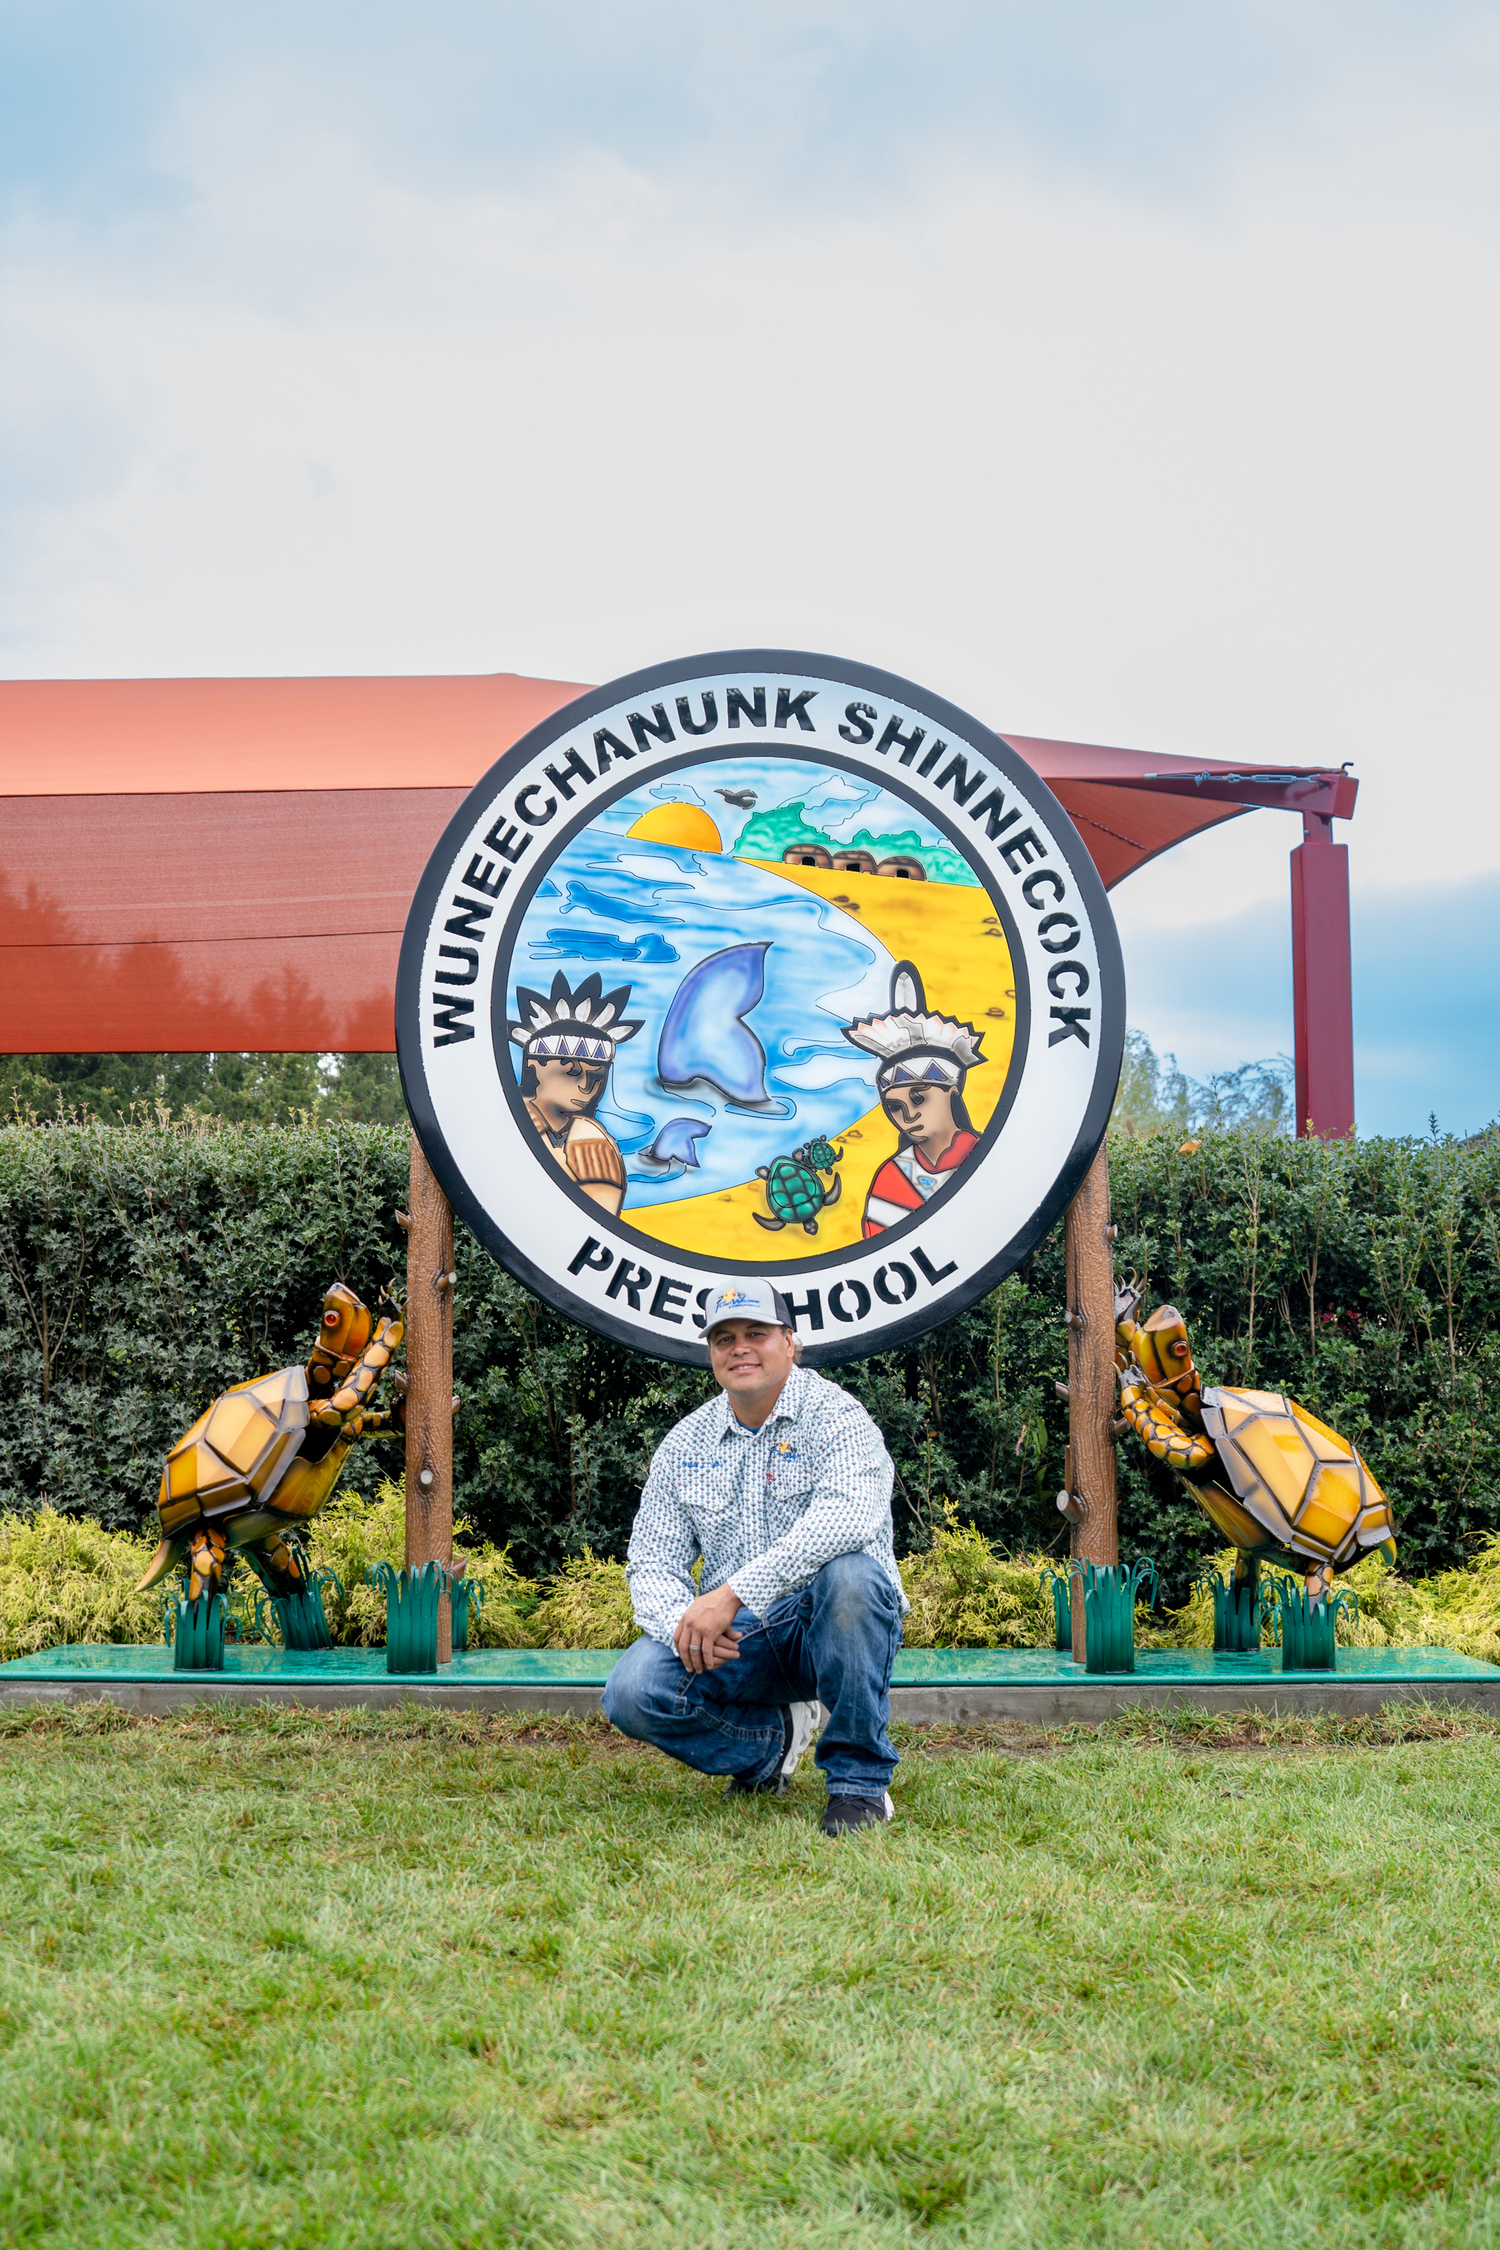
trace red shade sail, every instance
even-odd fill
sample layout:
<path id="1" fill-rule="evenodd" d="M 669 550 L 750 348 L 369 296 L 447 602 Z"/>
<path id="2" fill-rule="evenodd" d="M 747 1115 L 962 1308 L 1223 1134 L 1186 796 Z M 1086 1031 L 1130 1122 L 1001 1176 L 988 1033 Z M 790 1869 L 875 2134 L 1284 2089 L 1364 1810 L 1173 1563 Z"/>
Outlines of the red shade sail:
<path id="1" fill-rule="evenodd" d="M 0 683 L 0 954 L 4 970 L 0 1052 L 392 1051 L 396 960 L 407 909 L 434 842 L 464 794 L 501 753 L 544 717 L 586 690 L 579 684 L 501 675 L 471 677 Z M 1012 735 L 1005 738 L 1050 784 L 1078 826 L 1107 886 L 1186 837 L 1262 803 L 1301 812 L 1322 825 L 1353 812 L 1356 782 L 1343 772 L 1295 767 L 1250 774 L 1232 766 Z"/>

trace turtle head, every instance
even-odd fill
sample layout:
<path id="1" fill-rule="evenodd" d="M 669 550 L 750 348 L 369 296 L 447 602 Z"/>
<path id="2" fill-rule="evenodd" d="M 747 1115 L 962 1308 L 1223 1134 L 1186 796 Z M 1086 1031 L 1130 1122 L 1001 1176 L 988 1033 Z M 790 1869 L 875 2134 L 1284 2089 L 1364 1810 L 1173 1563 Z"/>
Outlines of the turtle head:
<path id="1" fill-rule="evenodd" d="M 1182 1377 L 1193 1375 L 1192 1357 L 1183 1316 L 1174 1305 L 1161 1305 L 1135 1331 L 1134 1340 L 1136 1355 L 1149 1381 L 1157 1385 L 1178 1383 Z"/>
<path id="2" fill-rule="evenodd" d="M 334 1284 L 325 1294 L 318 1339 L 310 1352 L 307 1370 L 310 1387 L 320 1390 L 330 1388 L 343 1378 L 359 1359 L 369 1341 L 373 1328 L 373 1316 L 359 1298 L 343 1284 Z"/>

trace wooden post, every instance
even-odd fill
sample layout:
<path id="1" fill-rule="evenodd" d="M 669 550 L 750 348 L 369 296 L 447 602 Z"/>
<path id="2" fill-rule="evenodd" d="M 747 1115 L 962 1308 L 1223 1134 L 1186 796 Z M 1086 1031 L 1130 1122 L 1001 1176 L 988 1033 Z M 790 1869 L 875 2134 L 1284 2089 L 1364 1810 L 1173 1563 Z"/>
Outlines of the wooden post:
<path id="1" fill-rule="evenodd" d="M 406 1333 L 407 1387 L 405 1560 L 408 1568 L 434 1560 L 451 1565 L 453 1520 L 452 1433 L 454 1236 L 452 1210 L 414 1134 L 411 1140 Z M 445 1591 L 439 1607 L 438 1662 L 452 1661 L 452 1607 Z"/>
<path id="2" fill-rule="evenodd" d="M 1082 1517 L 1074 1526 L 1072 1553 L 1089 1562 L 1112 1565 L 1118 1562 L 1116 1457 L 1111 1428 L 1115 1411 L 1115 1347 L 1113 1238 L 1111 1233 L 1107 1147 L 1103 1143 L 1067 1211 L 1065 1221 L 1069 1390 L 1068 1490 L 1082 1503 Z M 1080 1662 L 1084 1653 L 1084 1608 L 1075 1582 L 1072 1614 L 1073 1654 Z"/>

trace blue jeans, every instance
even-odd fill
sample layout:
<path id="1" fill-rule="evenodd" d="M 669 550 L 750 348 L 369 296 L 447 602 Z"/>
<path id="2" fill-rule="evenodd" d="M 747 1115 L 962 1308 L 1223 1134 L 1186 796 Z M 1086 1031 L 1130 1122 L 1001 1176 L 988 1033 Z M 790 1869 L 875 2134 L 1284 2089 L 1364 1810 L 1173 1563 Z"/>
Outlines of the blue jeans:
<path id="1" fill-rule="evenodd" d="M 742 1606 L 733 1623 L 741 1638 L 738 1658 L 702 1675 L 687 1670 L 671 1647 L 644 1636 L 625 1651 L 609 1677 L 603 1696 L 604 1712 L 617 1729 L 702 1772 L 760 1781 L 775 1776 L 783 1754 L 785 1705 L 819 1698 L 829 1713 L 815 1754 L 831 1795 L 881 1795 L 888 1786 L 898 1758 L 887 1734 L 891 1672 L 902 1635 L 898 1594 L 880 1567 L 862 1552 L 833 1558 L 808 1584 L 775 1603 L 763 1619 Z"/>

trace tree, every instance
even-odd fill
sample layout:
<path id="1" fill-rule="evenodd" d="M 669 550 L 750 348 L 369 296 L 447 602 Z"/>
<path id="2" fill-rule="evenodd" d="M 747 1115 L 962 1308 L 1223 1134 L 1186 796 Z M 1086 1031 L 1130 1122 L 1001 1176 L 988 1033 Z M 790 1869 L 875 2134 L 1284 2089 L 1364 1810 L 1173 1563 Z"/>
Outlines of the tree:
<path id="1" fill-rule="evenodd" d="M 1287 1133 L 1291 1126 L 1293 1066 L 1285 1056 L 1248 1062 L 1199 1082 L 1188 1078 L 1172 1054 L 1158 1059 L 1145 1033 L 1133 1028 L 1126 1032 L 1124 1061 L 1111 1123 L 1112 1129 L 1134 1139 L 1158 1132 L 1185 1136 L 1244 1127 Z"/>
<path id="2" fill-rule="evenodd" d="M 230 1122 L 262 1124 L 302 1116 L 372 1124 L 400 1124 L 406 1114 L 393 1054 L 290 1054 L 217 1052 L 205 1053 L 12 1055 L 0 1058 L 0 1114 L 32 1114 L 41 1120 L 73 1114 L 121 1124 L 135 1111 L 214 1116 Z"/>

